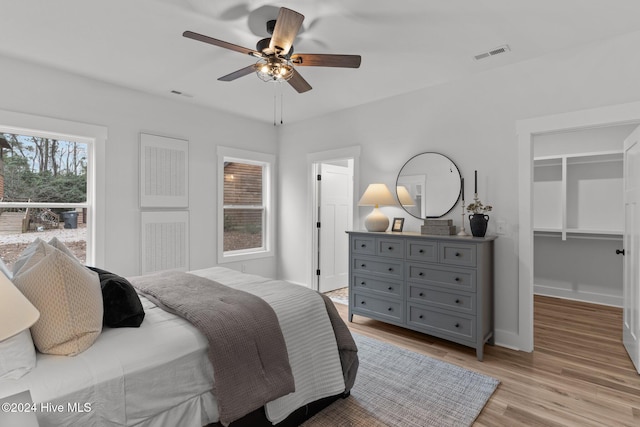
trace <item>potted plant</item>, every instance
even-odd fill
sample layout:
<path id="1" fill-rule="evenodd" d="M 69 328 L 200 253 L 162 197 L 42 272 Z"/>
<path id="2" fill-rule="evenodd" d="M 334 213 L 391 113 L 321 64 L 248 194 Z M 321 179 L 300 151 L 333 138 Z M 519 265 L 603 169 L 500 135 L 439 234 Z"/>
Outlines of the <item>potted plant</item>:
<path id="1" fill-rule="evenodd" d="M 473 202 L 467 206 L 466 210 L 471 213 L 469 216 L 471 232 L 474 237 L 484 237 L 486 233 L 489 217 L 486 213 L 492 210 L 492 206 L 488 205 L 485 205 L 476 197 Z"/>

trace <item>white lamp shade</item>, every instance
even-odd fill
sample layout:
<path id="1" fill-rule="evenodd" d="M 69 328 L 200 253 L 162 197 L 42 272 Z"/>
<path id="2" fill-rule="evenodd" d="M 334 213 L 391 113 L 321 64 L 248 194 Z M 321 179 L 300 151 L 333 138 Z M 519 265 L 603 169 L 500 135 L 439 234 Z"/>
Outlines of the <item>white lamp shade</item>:
<path id="1" fill-rule="evenodd" d="M 370 206 L 393 205 L 398 205 L 396 200 L 386 185 L 379 183 L 370 184 L 362 196 L 358 204 L 360 206 Z"/>
<path id="2" fill-rule="evenodd" d="M 414 200 L 405 186 L 397 186 L 396 191 L 398 198 L 399 201 L 402 206 L 415 206 L 416 204 Z"/>
<path id="3" fill-rule="evenodd" d="M 0 272 L 0 342 L 15 335 L 32 326 L 38 320 L 40 313 L 18 289 L 13 284 L 4 273 Z"/>

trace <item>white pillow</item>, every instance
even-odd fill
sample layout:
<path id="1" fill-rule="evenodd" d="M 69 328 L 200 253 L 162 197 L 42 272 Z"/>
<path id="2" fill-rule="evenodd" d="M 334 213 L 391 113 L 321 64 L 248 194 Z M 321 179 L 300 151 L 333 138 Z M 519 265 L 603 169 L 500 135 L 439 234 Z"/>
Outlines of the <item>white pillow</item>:
<path id="1" fill-rule="evenodd" d="M 36 353 L 30 332 L 28 329 L 18 334 L 0 342 L 0 380 L 7 379 L 18 379 L 27 373 L 36 366 Z"/>
<path id="2" fill-rule="evenodd" d="M 6 265 L 2 259 L 0 257 L 0 271 L 6 275 L 7 277 L 7 278 L 11 279 L 13 275 L 9 268 Z"/>
<path id="3" fill-rule="evenodd" d="M 25 248 L 15 262 L 13 266 L 13 276 L 17 275 L 24 265 L 34 253 L 41 243 L 46 243 L 42 239 L 37 238 Z"/>
<path id="4" fill-rule="evenodd" d="M 103 321 L 103 305 L 101 288 L 98 274 L 90 270 L 61 251 L 41 241 L 37 246 L 28 260 L 13 279 L 15 285 L 40 312 L 40 318 L 31 328 L 34 343 L 38 350 L 43 353 L 62 355 L 75 355 L 89 348 L 101 333 Z"/>
<path id="5" fill-rule="evenodd" d="M 56 237 L 52 237 L 47 243 L 52 246 L 60 250 L 64 253 L 69 256 L 73 259 L 79 262 L 80 262 L 73 252 L 62 242 Z"/>

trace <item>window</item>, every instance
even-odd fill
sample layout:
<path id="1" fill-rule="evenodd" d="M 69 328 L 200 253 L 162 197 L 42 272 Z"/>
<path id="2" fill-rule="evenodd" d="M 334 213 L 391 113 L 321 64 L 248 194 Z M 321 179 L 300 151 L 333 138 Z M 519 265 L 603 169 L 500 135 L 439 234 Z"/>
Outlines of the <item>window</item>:
<path id="1" fill-rule="evenodd" d="M 19 133 L 9 132 L 0 132 L 0 219 L 4 232 L 0 239 L 0 253 L 5 263 L 10 267 L 25 247 L 38 236 L 47 241 L 54 237 L 62 240 L 83 264 L 87 261 L 87 236 L 87 227 L 90 221 L 90 205 L 88 197 L 89 155 L 91 146 L 87 141 L 68 139 L 58 135 L 24 131 Z"/>
<path id="2" fill-rule="evenodd" d="M 272 255 L 271 240 L 274 221 L 271 204 L 273 164 L 275 159 L 273 155 L 219 147 L 218 152 L 219 182 L 218 205 L 219 219 L 218 236 L 219 262 L 243 260 Z"/>

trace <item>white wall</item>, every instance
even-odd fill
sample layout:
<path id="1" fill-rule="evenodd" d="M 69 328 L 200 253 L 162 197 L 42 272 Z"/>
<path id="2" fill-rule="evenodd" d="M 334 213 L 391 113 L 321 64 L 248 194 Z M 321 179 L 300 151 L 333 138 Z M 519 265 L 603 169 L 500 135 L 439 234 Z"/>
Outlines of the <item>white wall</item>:
<path id="1" fill-rule="evenodd" d="M 535 136 L 533 145 L 534 157 L 600 152 L 611 151 L 617 151 L 622 152 L 624 139 L 636 128 L 635 124 L 611 126 L 545 134 Z"/>
<path id="2" fill-rule="evenodd" d="M 99 250 L 104 251 L 104 268 L 123 275 L 135 275 L 140 273 L 140 214 L 138 194 L 139 132 L 145 132 L 189 140 L 190 269 L 204 268 L 216 264 L 216 145 L 222 145 L 275 154 L 277 147 L 273 126 L 259 123 L 218 111 L 193 106 L 186 103 L 153 96 L 9 58 L 3 57 L 0 62 L 0 109 L 104 126 L 107 130 L 105 200 L 106 238 Z M 246 271 L 272 277 L 277 275 L 275 257 L 246 262 Z"/>
<path id="3" fill-rule="evenodd" d="M 359 194 L 372 182 L 384 182 L 392 188 L 398 171 L 409 157 L 424 151 L 440 152 L 452 158 L 466 179 L 466 193 L 471 195 L 473 171 L 479 170 L 479 199 L 494 206 L 487 233 L 495 234 L 496 219 L 506 221 L 508 231 L 496 241 L 495 321 L 497 342 L 511 347 L 519 347 L 518 312 L 518 169 L 516 120 L 640 100 L 640 86 L 636 83 L 640 70 L 640 58 L 637 47 L 640 42 L 640 31 L 626 36 L 574 48 L 533 60 L 482 73 L 463 79 L 297 124 L 290 124 L 280 129 L 280 164 L 289 166 L 280 170 L 281 231 L 279 267 L 282 278 L 304 283 L 308 282 L 308 265 L 305 237 L 311 225 L 300 206 L 307 198 L 305 160 L 307 153 L 357 144 L 363 146 L 360 161 Z M 384 208 L 390 216 L 409 216 L 394 208 Z M 460 226 L 460 208 L 448 215 Z M 405 229 L 418 231 L 416 222 L 406 222 Z M 360 208 L 360 227 L 368 209 Z M 363 67 L 367 66 L 367 58 L 363 58 Z"/>

